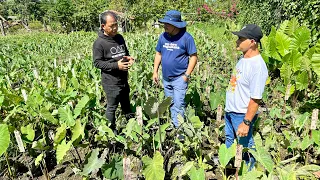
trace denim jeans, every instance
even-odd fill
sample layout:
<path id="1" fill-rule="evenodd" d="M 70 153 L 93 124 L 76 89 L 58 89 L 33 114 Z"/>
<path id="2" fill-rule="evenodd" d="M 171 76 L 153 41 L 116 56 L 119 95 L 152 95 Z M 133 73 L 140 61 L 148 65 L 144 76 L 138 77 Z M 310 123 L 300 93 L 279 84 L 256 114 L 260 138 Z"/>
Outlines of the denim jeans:
<path id="1" fill-rule="evenodd" d="M 116 128 L 115 117 L 115 113 L 119 103 L 120 103 L 121 107 L 121 108 L 127 119 L 133 118 L 134 116 L 130 107 L 130 102 L 129 95 L 130 89 L 128 84 L 120 85 L 104 85 L 103 83 L 103 87 L 107 97 L 107 99 L 106 118 L 110 121 L 111 125 L 111 129 L 115 130 Z"/>
<path id="2" fill-rule="evenodd" d="M 165 96 L 167 97 L 171 97 L 172 99 L 172 103 L 170 107 L 171 117 L 173 125 L 177 128 L 179 125 L 178 119 L 177 117 L 179 113 L 184 119 L 185 109 L 186 104 L 185 101 L 185 97 L 188 85 L 188 82 L 184 81 L 183 76 L 179 76 L 179 77 L 169 80 L 163 80 L 164 90 Z"/>
<path id="3" fill-rule="evenodd" d="M 226 146 L 229 148 L 233 143 L 235 138 L 237 137 L 238 143 L 242 145 L 245 147 L 250 148 L 254 146 L 253 131 L 253 126 L 257 118 L 257 115 L 253 118 L 248 134 L 246 137 L 238 137 L 237 136 L 236 133 L 240 124 L 242 123 L 245 116 L 245 114 L 244 113 L 226 112 L 225 117 L 225 130 L 226 142 Z M 245 160 L 248 166 L 249 162 L 250 164 L 249 170 L 251 170 L 254 166 L 255 162 L 255 158 L 250 153 L 246 152 L 247 153 L 243 153 L 243 160 Z"/>

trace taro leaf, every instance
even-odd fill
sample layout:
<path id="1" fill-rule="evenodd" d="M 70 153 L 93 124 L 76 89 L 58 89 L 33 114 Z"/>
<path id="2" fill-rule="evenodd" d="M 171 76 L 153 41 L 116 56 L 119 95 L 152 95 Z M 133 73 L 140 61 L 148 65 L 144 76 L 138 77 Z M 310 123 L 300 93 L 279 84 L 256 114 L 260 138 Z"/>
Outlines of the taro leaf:
<path id="1" fill-rule="evenodd" d="M 277 47 L 277 41 L 276 43 L 275 37 L 269 37 L 269 45 L 270 43 L 269 48 L 270 46 L 269 52 L 271 57 L 279 61 L 280 61 L 282 60 L 276 47 Z"/>
<path id="2" fill-rule="evenodd" d="M 294 34 L 297 29 L 298 29 L 300 25 L 297 19 L 295 18 L 291 19 L 288 23 L 288 25 L 286 29 L 286 34 L 288 34 L 290 36 Z"/>
<path id="3" fill-rule="evenodd" d="M 300 147 L 302 151 L 306 150 L 309 146 L 313 144 L 313 140 L 312 139 L 311 140 L 309 136 L 305 136 L 303 139 L 303 140 L 300 145 Z"/>
<path id="4" fill-rule="evenodd" d="M 277 32 L 276 35 L 276 39 L 278 52 L 279 52 L 281 56 L 285 56 L 288 52 L 289 54 L 290 39 L 287 35 L 281 32 Z"/>
<path id="5" fill-rule="evenodd" d="M 164 142 L 166 138 L 166 130 L 170 125 L 170 123 L 166 123 L 160 126 L 161 134 L 161 142 Z M 159 128 L 157 132 L 156 132 L 154 140 L 157 142 L 158 142 L 160 141 L 160 137 Z"/>
<path id="6" fill-rule="evenodd" d="M 53 117 L 49 111 L 43 108 L 40 113 L 43 118 L 48 121 L 51 122 L 51 123 L 56 125 L 57 123 L 58 125 L 58 120 Z"/>
<path id="7" fill-rule="evenodd" d="M 317 75 L 320 80 L 320 54 L 316 53 L 315 52 L 312 56 L 311 61 L 311 65 L 313 70 Z"/>
<path id="8" fill-rule="evenodd" d="M 35 160 L 35 166 L 38 166 L 43 159 L 44 155 L 42 152 L 40 155 L 39 154 Z"/>
<path id="9" fill-rule="evenodd" d="M 98 128 L 99 132 L 103 135 L 106 133 L 108 134 L 106 135 L 110 138 L 114 138 L 115 136 L 115 135 L 112 130 L 113 129 L 111 129 L 106 125 L 104 124 L 98 127 L 100 128 Z"/>
<path id="10" fill-rule="evenodd" d="M 26 127 L 22 126 L 21 128 L 21 132 L 23 136 L 24 137 L 28 140 L 26 141 L 32 142 L 34 139 L 35 135 L 35 131 L 33 129 L 31 124 L 27 125 Z"/>
<path id="11" fill-rule="evenodd" d="M 308 72 L 304 71 L 302 72 L 297 76 L 296 83 L 297 90 L 303 90 L 308 88 Z"/>
<path id="12" fill-rule="evenodd" d="M 255 180 L 260 179 L 260 178 L 264 173 L 255 169 L 254 169 L 250 171 L 245 173 L 244 175 L 240 176 L 240 180 Z"/>
<path id="13" fill-rule="evenodd" d="M 83 170 L 81 174 L 87 176 L 93 171 L 101 168 L 102 166 L 105 162 L 106 161 L 100 158 L 98 158 L 99 153 L 99 149 L 97 148 L 98 149 L 93 149 L 89 158 L 88 159 L 88 163 L 85 165 L 84 166 Z"/>
<path id="14" fill-rule="evenodd" d="M 84 130 L 85 126 L 83 126 L 82 127 L 81 122 L 79 118 L 78 121 L 77 119 L 74 127 L 73 127 L 71 131 L 72 131 L 72 136 L 71 141 L 73 142 L 79 138 L 81 134 L 82 138 L 84 137 Z"/>
<path id="15" fill-rule="evenodd" d="M 163 115 L 170 106 L 172 102 L 172 98 L 171 97 L 167 97 L 166 99 L 161 102 L 158 108 L 159 108 L 159 114 L 161 118 Z"/>
<path id="16" fill-rule="evenodd" d="M 148 124 L 144 127 L 147 129 L 158 121 L 158 118 L 156 118 L 148 120 Z"/>
<path id="17" fill-rule="evenodd" d="M 102 170 L 103 172 L 103 176 L 108 179 L 122 179 L 124 178 L 123 169 L 123 159 L 120 157 L 116 157 L 112 159 L 112 160 L 109 164 L 103 165 Z"/>
<path id="18" fill-rule="evenodd" d="M 292 71 L 295 72 L 299 70 L 300 70 L 301 66 L 302 55 L 297 50 L 293 50 L 293 51 L 289 53 L 284 56 L 282 61 L 285 63 L 289 64 Z"/>
<path id="19" fill-rule="evenodd" d="M 77 89 L 79 88 L 79 83 L 77 79 L 78 78 L 72 77 L 71 80 L 71 82 L 74 88 Z"/>
<path id="20" fill-rule="evenodd" d="M 75 121 L 72 115 L 72 113 L 70 109 L 70 106 L 66 105 L 68 106 L 65 106 L 65 108 L 60 107 L 58 110 L 59 114 L 60 122 L 61 124 L 61 122 L 66 123 L 67 126 L 71 127 L 75 125 Z"/>
<path id="21" fill-rule="evenodd" d="M 203 127 L 203 122 L 201 122 L 199 117 L 197 116 L 193 116 L 190 120 L 194 128 L 199 129 Z"/>
<path id="22" fill-rule="evenodd" d="M 205 178 L 205 172 L 203 168 L 196 169 L 195 166 L 193 166 L 188 173 L 188 174 L 190 178 L 190 180 L 204 180 Z"/>
<path id="23" fill-rule="evenodd" d="M 301 167 L 298 169 L 296 171 L 297 176 L 312 176 L 313 178 L 313 174 L 310 173 L 316 172 L 320 170 L 320 166 L 316 165 L 307 165 L 302 167 Z"/>
<path id="24" fill-rule="evenodd" d="M 159 103 L 157 99 L 153 97 L 150 97 L 146 103 L 146 104 L 144 108 L 146 112 L 150 118 L 154 118 L 157 117 L 158 109 Z"/>
<path id="25" fill-rule="evenodd" d="M 193 167 L 194 167 L 194 161 L 190 161 L 188 162 L 183 166 L 179 176 L 181 176 L 181 177 L 185 175 L 185 173 L 186 175 L 188 171 Z"/>
<path id="26" fill-rule="evenodd" d="M 57 127 L 57 131 L 54 137 L 54 142 L 55 144 L 59 144 L 65 137 L 66 135 L 66 126 L 67 125 L 63 124 L 58 128 Z"/>
<path id="27" fill-rule="evenodd" d="M 225 168 L 230 160 L 235 156 L 236 152 L 236 143 L 233 143 L 231 147 L 229 148 L 226 147 L 226 144 L 222 144 L 219 148 L 218 157 L 219 155 L 219 161 L 222 167 Z"/>
<path id="28" fill-rule="evenodd" d="M 312 138 L 315 143 L 319 146 L 320 146 L 320 131 L 318 130 L 312 130 Z"/>
<path id="29" fill-rule="evenodd" d="M 291 68 L 288 63 L 283 63 L 281 68 L 280 69 L 280 73 L 281 77 L 284 81 L 284 85 L 286 86 L 287 85 L 291 82 L 291 75 L 292 73 Z"/>
<path id="30" fill-rule="evenodd" d="M 222 93 L 218 92 L 211 92 L 210 95 L 210 104 L 211 110 L 215 110 L 218 106 L 218 105 L 222 103 L 224 97 L 223 97 Z"/>
<path id="31" fill-rule="evenodd" d="M 288 24 L 289 22 L 290 21 L 286 20 L 281 23 L 279 28 L 278 31 L 279 32 L 285 33 L 288 28 Z"/>
<path id="32" fill-rule="evenodd" d="M 60 164 L 64 158 L 64 157 L 71 147 L 72 143 L 72 141 L 69 141 L 66 145 L 66 141 L 65 139 L 59 144 L 58 144 L 56 152 L 56 155 L 57 163 Z"/>
<path id="33" fill-rule="evenodd" d="M 0 124 L 0 157 L 5 151 L 6 153 L 6 151 L 9 146 L 10 140 L 10 136 L 8 126 L 5 124 Z"/>
<path id="34" fill-rule="evenodd" d="M 268 150 L 261 146 L 256 146 L 256 150 L 254 150 L 250 149 L 249 152 L 254 156 L 256 160 L 262 164 L 267 170 L 267 171 L 271 173 L 274 167 L 274 163 L 270 156 Z"/>
<path id="35" fill-rule="evenodd" d="M 293 33 L 293 37 L 292 42 L 290 46 L 290 49 L 293 50 L 297 50 L 302 53 L 309 47 L 309 45 L 311 37 L 311 33 L 309 29 L 307 27 L 303 26 L 301 27 L 300 27 Z"/>
<path id="36" fill-rule="evenodd" d="M 163 168 L 163 163 L 164 161 L 162 156 L 160 152 L 156 151 L 152 160 L 149 156 L 143 156 L 142 159 L 144 165 L 142 173 L 145 176 L 146 180 L 163 180 L 165 176 L 165 172 Z"/>
<path id="37" fill-rule="evenodd" d="M 294 124 L 295 126 L 295 128 L 299 128 L 299 132 L 300 131 L 305 127 L 305 124 L 309 118 L 309 115 L 311 115 L 307 112 L 301 115 L 299 115 Z"/>
<path id="38" fill-rule="evenodd" d="M 81 112 L 87 104 L 88 103 L 90 99 L 89 96 L 85 95 L 85 96 L 81 98 L 81 99 L 76 106 L 74 110 L 74 116 L 73 116 L 75 120 L 81 113 Z"/>

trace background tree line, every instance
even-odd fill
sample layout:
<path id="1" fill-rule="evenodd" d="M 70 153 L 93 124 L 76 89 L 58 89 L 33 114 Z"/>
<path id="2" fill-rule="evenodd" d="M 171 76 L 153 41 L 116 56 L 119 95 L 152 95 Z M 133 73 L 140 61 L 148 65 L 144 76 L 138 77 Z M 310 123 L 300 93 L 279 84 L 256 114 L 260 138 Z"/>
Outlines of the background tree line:
<path id="1" fill-rule="evenodd" d="M 177 9 L 184 13 L 184 19 L 191 21 L 203 21 L 207 22 L 229 19 L 241 24 L 251 23 L 255 23 L 261 26 L 267 34 L 270 30 L 272 26 L 278 26 L 281 22 L 295 17 L 300 23 L 308 26 L 312 31 L 313 41 L 319 38 L 320 16 L 320 0 L 230 0 L 226 1 L 222 0 L 97 0 L 93 1 L 83 0 L 0 0 L 0 15 L 6 19 L 12 15 L 25 22 L 39 21 L 45 27 L 48 25 L 60 25 L 66 32 L 79 30 L 90 31 L 95 30 L 99 25 L 99 13 L 109 9 L 115 10 L 123 13 L 124 18 L 128 19 L 134 28 L 138 28 L 143 27 L 147 21 L 155 21 L 161 17 L 169 9 Z"/>

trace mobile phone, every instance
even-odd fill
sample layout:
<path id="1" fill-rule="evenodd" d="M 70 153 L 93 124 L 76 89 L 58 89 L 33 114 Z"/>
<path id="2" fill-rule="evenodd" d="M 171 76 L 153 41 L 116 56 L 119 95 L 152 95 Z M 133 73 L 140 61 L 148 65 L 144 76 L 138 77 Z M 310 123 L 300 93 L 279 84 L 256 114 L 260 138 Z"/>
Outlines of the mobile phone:
<path id="1" fill-rule="evenodd" d="M 129 62 L 129 59 L 127 57 L 123 57 L 122 63 L 123 62 Z"/>

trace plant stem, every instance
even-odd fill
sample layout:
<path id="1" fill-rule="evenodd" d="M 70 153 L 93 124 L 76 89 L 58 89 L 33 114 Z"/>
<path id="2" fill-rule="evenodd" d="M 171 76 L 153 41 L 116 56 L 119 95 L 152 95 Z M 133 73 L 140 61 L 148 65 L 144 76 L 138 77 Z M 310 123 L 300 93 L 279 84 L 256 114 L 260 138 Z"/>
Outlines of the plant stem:
<path id="1" fill-rule="evenodd" d="M 9 174 L 11 179 L 13 179 L 13 174 L 10 167 L 8 156 L 7 152 L 5 152 L 5 155 L 8 168 Z"/>

